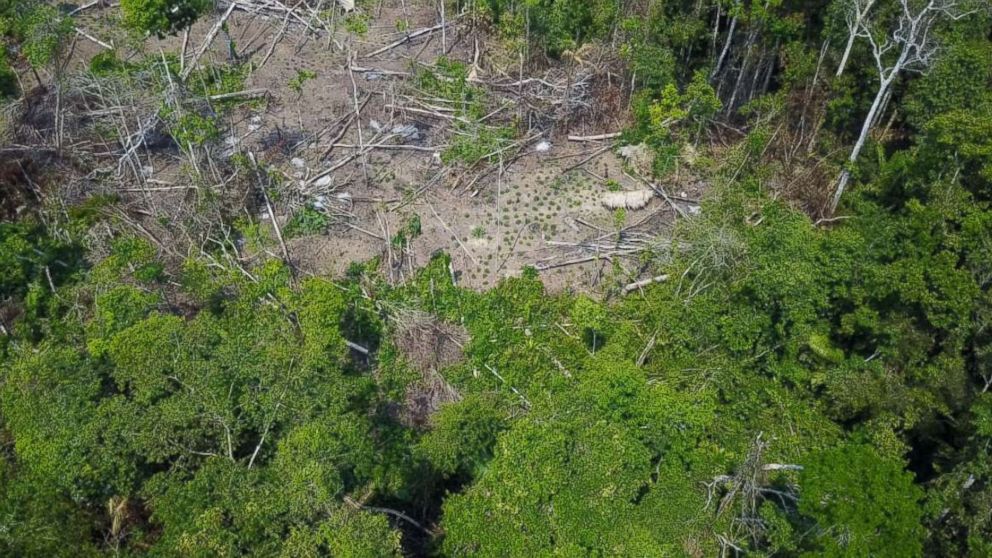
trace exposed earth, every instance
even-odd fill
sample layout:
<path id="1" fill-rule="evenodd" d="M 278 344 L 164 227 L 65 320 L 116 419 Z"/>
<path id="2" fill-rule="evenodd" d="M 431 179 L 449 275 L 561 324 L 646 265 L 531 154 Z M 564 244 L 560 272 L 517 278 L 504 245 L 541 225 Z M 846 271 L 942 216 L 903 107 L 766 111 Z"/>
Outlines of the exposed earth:
<path id="1" fill-rule="evenodd" d="M 440 17 L 431 1 L 383 1 L 372 11 L 363 34 L 347 24 L 329 25 L 335 33 L 316 32 L 288 15 L 235 9 L 198 61 L 199 65 L 251 64 L 243 87 L 260 98 L 223 113 L 227 128 L 219 158 L 248 153 L 281 177 L 270 206 L 281 229 L 304 207 L 325 213 L 330 223 L 325 232 L 286 239 L 285 249 L 299 273 L 338 276 L 352 263 L 378 258 L 388 276 L 399 281 L 440 250 L 452 255 L 452 272 L 466 287 L 485 288 L 532 265 L 550 290 L 571 289 L 591 291 L 636 281 L 643 271 L 643 248 L 658 247 L 678 212 L 695 212 L 704 182 L 688 178 L 666 186 L 668 201 L 635 175 L 636 163 L 623 161 L 611 146 L 627 99 L 612 98 L 610 64 L 588 60 L 549 64 L 544 81 L 562 78 L 568 86 L 547 87 L 507 75 L 514 70 L 498 40 L 470 21 L 452 21 L 440 32 Z M 487 124 L 515 127 L 517 134 L 506 150 L 474 164 L 441 162 L 460 116 L 446 103 L 417 88 L 416 73 L 430 70 L 441 57 L 461 61 L 472 69 L 468 84 L 486 91 Z M 135 215 L 153 235 L 164 219 L 155 219 L 194 201 L 193 188 L 181 187 L 190 165 L 175 151 L 147 149 L 138 154 L 145 184 L 128 189 L 138 209 Z M 218 22 L 216 18 L 201 18 L 188 35 L 145 42 L 143 54 L 185 49 L 187 64 Z M 83 13 L 79 26 L 94 39 L 110 44 L 119 26 L 110 10 L 92 8 Z M 79 64 L 104 49 L 93 40 L 80 40 L 76 51 Z M 643 199 L 618 211 L 606 198 L 625 191 Z M 395 235 L 416 218 L 421 232 L 397 243 Z M 261 202 L 254 206 L 255 217 L 271 229 L 268 208 Z M 266 249 L 275 255 L 279 250 L 273 242 Z"/>

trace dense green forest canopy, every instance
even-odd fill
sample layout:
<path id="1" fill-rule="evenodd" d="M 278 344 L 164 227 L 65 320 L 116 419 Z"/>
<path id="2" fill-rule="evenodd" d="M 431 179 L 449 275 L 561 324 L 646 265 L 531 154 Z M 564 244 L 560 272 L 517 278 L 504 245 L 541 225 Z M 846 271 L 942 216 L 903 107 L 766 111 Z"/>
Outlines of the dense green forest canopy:
<path id="1" fill-rule="evenodd" d="M 240 269 L 195 256 L 177 259 L 107 210 L 116 200 L 100 198 L 57 211 L 26 209 L 0 223 L 0 550 L 3 556 L 872 556 L 992 556 L 992 14 L 986 1 L 464 0 L 445 4 L 500 42 L 518 46 L 533 65 L 560 64 L 602 47 L 619 57 L 630 92 L 630 116 L 620 144 L 649 146 L 655 177 L 670 176 L 693 146 L 713 185 L 698 214 L 678 221 L 668 248 L 644 254 L 644 269 L 669 279 L 623 295 L 617 288 L 598 299 L 567 290 L 550 294 L 533 269 L 481 293 L 457 285 L 447 256 L 440 253 L 406 282 L 388 282 L 375 262 L 355 262 L 345 277 L 303 278 L 276 256 Z M 61 65 L 72 17 L 47 3 L 0 0 L 6 55 L 0 69 L 0 89 L 15 101 L 34 85 L 16 76 Z M 205 2 L 124 0 L 122 21 L 141 37 L 179 32 L 213 8 Z M 476 93 L 449 74 L 434 84 L 465 100 Z M 84 72 L 127 72 L 121 62 L 105 57 Z M 258 233 L 240 214 L 230 246 Z M 94 250 L 92 230 L 111 231 Z M 906 30 L 912 21 L 928 27 L 919 37 Z M 446 61 L 445 71 L 468 73 Z"/>

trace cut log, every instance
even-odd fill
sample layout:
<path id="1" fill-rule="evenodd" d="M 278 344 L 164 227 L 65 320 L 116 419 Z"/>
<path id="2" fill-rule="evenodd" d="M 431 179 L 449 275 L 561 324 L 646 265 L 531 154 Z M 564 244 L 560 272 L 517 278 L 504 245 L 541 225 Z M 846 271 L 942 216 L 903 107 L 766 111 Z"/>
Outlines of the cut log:
<path id="1" fill-rule="evenodd" d="M 668 274 L 648 278 L 626 285 L 623 290 L 625 295 L 632 292 L 655 283 L 661 283 L 668 280 Z M 649 347 L 653 346 L 654 337 L 652 337 L 652 341 L 649 343 Z M 645 352 L 649 350 L 645 348 Z"/>

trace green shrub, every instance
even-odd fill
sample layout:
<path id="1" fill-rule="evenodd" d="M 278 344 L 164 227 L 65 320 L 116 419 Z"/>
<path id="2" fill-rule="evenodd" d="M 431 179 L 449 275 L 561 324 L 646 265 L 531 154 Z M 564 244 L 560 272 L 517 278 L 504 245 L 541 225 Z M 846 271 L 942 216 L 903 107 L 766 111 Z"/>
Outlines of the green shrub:
<path id="1" fill-rule="evenodd" d="M 185 148 L 190 145 L 197 146 L 201 146 L 220 137 L 220 130 L 215 118 L 194 113 L 187 113 L 182 115 L 179 119 L 171 128 L 171 133 L 176 142 L 183 148 Z"/>
<path id="2" fill-rule="evenodd" d="M 302 94 L 304 84 L 316 78 L 317 76 L 316 72 L 306 69 L 302 69 L 297 71 L 296 75 L 288 82 L 288 87 L 298 94 Z"/>
<path id="3" fill-rule="evenodd" d="M 316 209 L 312 206 L 308 205 L 297 212 L 293 215 L 283 229 L 283 234 L 287 239 L 304 236 L 321 234 L 325 232 L 330 223 L 330 218 L 324 213 Z"/>
<path id="4" fill-rule="evenodd" d="M 118 57 L 116 51 L 110 50 L 105 50 L 95 55 L 90 61 L 89 69 L 92 74 L 101 77 L 105 77 L 127 71 L 131 67 Z"/>
<path id="5" fill-rule="evenodd" d="M 148 35 L 153 34 L 161 38 L 167 35 L 173 35 L 191 26 L 199 16 L 203 14 L 213 6 L 212 0 L 121 0 L 121 7 L 124 17 L 124 22 L 128 27 Z"/>
<path id="6" fill-rule="evenodd" d="M 72 33 L 74 28 L 72 20 L 64 16 L 51 6 L 41 5 L 31 11 L 25 19 L 24 26 L 24 35 L 21 47 L 23 55 L 33 67 L 39 68 L 47 65 L 53 61 L 64 42 Z"/>

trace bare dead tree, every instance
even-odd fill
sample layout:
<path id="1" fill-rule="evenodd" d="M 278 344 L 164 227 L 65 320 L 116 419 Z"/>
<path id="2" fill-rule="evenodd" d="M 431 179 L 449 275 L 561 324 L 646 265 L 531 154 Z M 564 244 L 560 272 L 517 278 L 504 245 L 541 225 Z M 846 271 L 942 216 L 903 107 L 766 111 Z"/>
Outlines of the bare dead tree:
<path id="1" fill-rule="evenodd" d="M 744 460 L 732 475 L 719 475 L 710 482 L 703 483 L 707 490 L 707 509 L 712 502 L 716 491 L 721 489 L 724 493 L 718 502 L 716 512 L 718 516 L 733 512 L 732 529 L 731 533 L 718 533 L 717 538 L 721 545 L 723 555 L 729 554 L 730 548 L 739 553 L 745 551 L 741 546 L 748 540 L 756 544 L 765 536 L 766 528 L 759 511 L 762 502 L 771 499 L 786 507 L 795 505 L 798 501 L 798 488 L 794 483 L 786 482 L 784 486 L 773 485 L 771 476 L 787 471 L 796 472 L 804 470 L 802 465 L 766 462 L 764 455 L 771 445 L 769 441 L 763 439 L 763 432 L 758 432 Z"/>
<path id="2" fill-rule="evenodd" d="M 840 174 L 828 213 L 833 215 L 850 179 L 850 166 L 856 162 L 871 130 L 890 93 L 890 88 L 902 72 L 924 72 L 931 66 L 938 51 L 938 46 L 933 35 L 934 24 L 946 19 L 957 20 L 975 12 L 964 8 L 965 0 L 930 0 L 921 7 L 910 0 L 899 0 L 901 10 L 896 28 L 880 42 L 873 32 L 876 26 L 870 18 L 862 18 L 857 36 L 864 37 L 870 43 L 879 81 L 878 88 L 870 109 L 864 120 L 859 136 L 848 159 L 848 166 Z"/>
<path id="3" fill-rule="evenodd" d="M 710 75 L 711 80 L 715 78 L 722 68 L 723 63 L 729 50 L 731 44 L 733 40 L 738 18 L 736 11 L 735 9 L 732 17 L 726 40 L 719 56 Z M 717 26 L 719 22 L 719 13 L 718 11 L 717 22 Z M 714 45 L 716 35 L 714 32 Z M 736 2 L 734 7 L 736 8 L 737 4 Z"/>
<path id="4" fill-rule="evenodd" d="M 843 74 L 851 52 L 869 12 L 877 0 L 846 0 L 844 7 L 845 19 L 848 30 L 848 39 L 840 62 L 835 76 L 839 77 Z"/>

